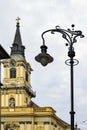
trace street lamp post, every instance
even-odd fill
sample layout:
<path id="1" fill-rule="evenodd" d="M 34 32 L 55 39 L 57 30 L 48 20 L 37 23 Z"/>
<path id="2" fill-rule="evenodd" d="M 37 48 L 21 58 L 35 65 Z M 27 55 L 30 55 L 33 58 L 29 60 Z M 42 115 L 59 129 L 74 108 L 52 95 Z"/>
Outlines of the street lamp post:
<path id="1" fill-rule="evenodd" d="M 39 62 L 44 66 L 45 66 L 49 63 L 53 62 L 53 57 L 50 56 L 47 52 L 47 46 L 45 44 L 44 34 L 49 33 L 47 32 L 52 32 L 50 33 L 55 34 L 55 32 L 61 33 L 63 38 L 67 41 L 66 46 L 70 47 L 68 49 L 68 57 L 70 58 L 65 61 L 66 65 L 70 66 L 70 76 L 71 82 L 70 80 L 71 86 L 71 109 L 70 113 L 71 117 L 71 130 L 74 130 L 74 113 L 75 115 L 74 108 L 74 92 L 73 77 L 73 66 L 77 65 L 79 62 L 77 59 L 74 59 L 75 55 L 75 53 L 74 49 L 73 44 L 77 42 L 77 38 L 76 40 L 77 37 L 83 38 L 84 36 L 82 33 L 82 31 L 78 30 L 75 31 L 74 28 L 75 25 L 72 24 L 71 27 L 72 25 L 72 30 L 70 29 L 66 29 L 68 30 L 63 29 L 58 26 L 57 25 L 55 29 L 53 29 L 47 30 L 43 32 L 41 36 L 43 41 L 43 45 L 39 48 L 41 48 L 41 53 L 36 56 L 35 59 L 38 63 Z"/>

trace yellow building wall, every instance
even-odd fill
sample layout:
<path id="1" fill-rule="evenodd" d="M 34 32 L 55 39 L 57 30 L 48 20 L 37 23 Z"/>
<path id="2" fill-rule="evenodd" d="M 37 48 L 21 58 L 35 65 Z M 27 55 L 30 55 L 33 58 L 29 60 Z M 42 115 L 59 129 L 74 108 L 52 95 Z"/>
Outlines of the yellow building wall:
<path id="1" fill-rule="evenodd" d="M 4 89 L 2 89 L 1 94 L 1 108 L 2 106 L 1 113 L 1 117 L 2 115 L 1 122 L 2 122 L 1 126 L 1 130 L 5 130 L 6 126 L 9 125 L 12 127 L 15 126 L 18 128 L 15 130 L 70 130 L 70 125 L 69 127 L 65 127 L 59 118 L 57 118 L 56 113 L 54 109 L 50 107 L 28 107 L 27 105 L 31 100 L 32 96 L 25 90 L 21 88 L 24 86 L 28 86 L 27 87 L 31 88 L 30 79 L 30 73 L 31 69 L 30 71 L 29 67 L 27 71 L 26 66 L 27 62 L 16 62 L 16 64 L 20 64 L 19 65 L 14 67 L 15 69 L 16 67 L 16 78 L 10 78 L 10 69 L 11 67 L 9 65 L 10 60 L 8 60 L 8 65 L 9 66 L 4 68 L 4 82 L 3 80 L 4 85 Z M 11 97 L 12 98 L 14 98 L 15 102 L 15 106 L 16 107 L 12 108 L 9 106 Z M 28 83 L 26 80 L 26 71 L 28 74 Z M 7 62 L 5 63 L 4 61 L 4 65 L 7 64 Z M 20 65 L 21 63 L 23 66 Z"/>

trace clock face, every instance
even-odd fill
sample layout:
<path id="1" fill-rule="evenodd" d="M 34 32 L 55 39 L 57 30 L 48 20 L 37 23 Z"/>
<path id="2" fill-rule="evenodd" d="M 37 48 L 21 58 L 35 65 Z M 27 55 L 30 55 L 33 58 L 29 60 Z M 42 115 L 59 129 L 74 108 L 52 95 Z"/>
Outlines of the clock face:
<path id="1" fill-rule="evenodd" d="M 17 63 L 13 60 L 10 61 L 10 66 L 15 66 L 16 64 Z"/>

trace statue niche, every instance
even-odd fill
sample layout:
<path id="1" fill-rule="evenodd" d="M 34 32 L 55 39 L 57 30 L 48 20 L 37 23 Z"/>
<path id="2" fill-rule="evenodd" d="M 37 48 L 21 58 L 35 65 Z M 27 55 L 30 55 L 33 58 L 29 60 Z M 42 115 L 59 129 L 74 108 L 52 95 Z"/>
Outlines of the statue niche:
<path id="1" fill-rule="evenodd" d="M 15 108 L 15 99 L 14 98 L 10 98 L 9 103 L 9 107 L 13 109 Z"/>

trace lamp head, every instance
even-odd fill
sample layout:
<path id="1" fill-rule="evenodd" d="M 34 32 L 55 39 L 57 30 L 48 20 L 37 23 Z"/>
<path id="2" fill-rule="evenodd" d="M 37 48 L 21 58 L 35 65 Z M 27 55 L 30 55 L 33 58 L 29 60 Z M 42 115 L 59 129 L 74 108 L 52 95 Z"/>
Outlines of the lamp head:
<path id="1" fill-rule="evenodd" d="M 35 59 L 38 63 L 39 62 L 44 66 L 45 66 L 49 63 L 53 62 L 53 57 L 51 57 L 47 52 L 46 54 L 47 50 L 47 46 L 43 45 L 41 47 L 41 53 L 36 56 Z"/>

